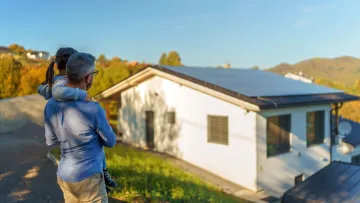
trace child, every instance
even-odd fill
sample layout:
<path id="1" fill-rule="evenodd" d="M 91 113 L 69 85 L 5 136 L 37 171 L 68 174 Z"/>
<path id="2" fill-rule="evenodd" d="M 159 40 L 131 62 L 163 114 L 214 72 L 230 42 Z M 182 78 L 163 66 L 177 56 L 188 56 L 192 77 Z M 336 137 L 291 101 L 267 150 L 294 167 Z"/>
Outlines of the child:
<path id="1" fill-rule="evenodd" d="M 47 100 L 53 97 L 58 100 L 64 101 L 69 100 L 88 100 L 87 93 L 86 91 L 76 88 L 71 88 L 66 86 L 68 81 L 66 77 L 66 64 L 69 58 L 73 54 L 78 52 L 72 48 L 61 48 L 57 51 L 55 60 L 51 62 L 47 70 L 46 76 L 46 80 L 38 87 L 37 92 L 41 95 Z M 110 176 L 106 167 L 106 161 L 104 156 L 103 165 L 103 170 L 104 178 L 107 188 L 108 192 L 111 190 L 107 187 L 117 187 L 117 184 Z M 54 66 L 55 62 L 59 71 L 58 75 L 54 76 Z"/>

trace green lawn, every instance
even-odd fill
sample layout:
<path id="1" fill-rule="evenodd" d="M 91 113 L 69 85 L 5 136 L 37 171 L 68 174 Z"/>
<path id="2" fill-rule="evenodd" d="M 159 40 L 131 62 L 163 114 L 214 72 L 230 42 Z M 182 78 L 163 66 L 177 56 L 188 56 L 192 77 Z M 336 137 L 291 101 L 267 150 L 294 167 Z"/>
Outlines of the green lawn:
<path id="1" fill-rule="evenodd" d="M 119 199 L 132 202 L 136 199 L 143 199 L 144 202 L 162 202 L 166 201 L 171 202 L 224 202 L 229 203 L 238 202 L 245 203 L 246 201 L 242 200 L 226 194 L 220 191 L 215 187 L 173 165 L 159 156 L 148 152 L 121 145 L 117 145 L 114 149 L 106 149 L 107 163 L 110 173 L 116 180 L 120 186 L 113 191 L 109 196 Z M 54 149 L 53 152 L 57 157 L 61 156 L 59 150 Z"/>

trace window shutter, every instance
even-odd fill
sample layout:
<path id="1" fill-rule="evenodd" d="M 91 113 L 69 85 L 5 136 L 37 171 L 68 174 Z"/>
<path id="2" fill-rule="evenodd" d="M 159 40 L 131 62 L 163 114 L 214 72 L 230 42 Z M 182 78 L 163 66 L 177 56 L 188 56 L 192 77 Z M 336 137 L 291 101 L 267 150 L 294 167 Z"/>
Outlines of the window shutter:
<path id="1" fill-rule="evenodd" d="M 209 115 L 208 118 L 208 142 L 220 144 L 228 145 L 228 127 L 229 129 L 228 122 L 228 117 L 226 116 L 215 116 Z"/>
<path id="2" fill-rule="evenodd" d="M 291 121 L 291 116 L 289 115 L 281 115 L 279 116 L 268 117 L 267 120 L 267 157 L 283 153 L 290 151 L 290 143 Z"/>
<path id="3" fill-rule="evenodd" d="M 175 112 L 166 112 L 166 117 L 167 123 L 171 124 L 175 124 L 176 122 L 176 116 Z"/>

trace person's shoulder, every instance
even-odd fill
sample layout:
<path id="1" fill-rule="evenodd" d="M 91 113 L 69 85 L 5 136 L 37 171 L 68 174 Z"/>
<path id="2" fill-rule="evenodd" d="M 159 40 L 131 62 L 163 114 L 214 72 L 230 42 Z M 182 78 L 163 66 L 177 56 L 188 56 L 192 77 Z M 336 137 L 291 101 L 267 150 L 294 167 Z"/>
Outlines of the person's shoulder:
<path id="1" fill-rule="evenodd" d="M 47 110 L 47 111 L 51 109 L 54 109 L 54 106 L 56 106 L 58 102 L 54 99 L 52 98 L 50 98 L 47 102 L 45 106 L 45 110 Z"/>
<path id="2" fill-rule="evenodd" d="M 66 76 L 58 75 L 54 77 L 53 82 L 53 83 L 57 83 L 59 81 L 63 81 L 67 82 L 68 80 Z"/>
<path id="3" fill-rule="evenodd" d="M 57 102 L 54 98 L 50 98 L 47 102 L 46 105 L 53 105 L 57 103 Z"/>
<path id="4" fill-rule="evenodd" d="M 88 101 L 88 103 L 91 107 L 91 112 L 95 114 L 96 114 L 103 110 L 103 109 L 99 103 L 97 102 Z"/>

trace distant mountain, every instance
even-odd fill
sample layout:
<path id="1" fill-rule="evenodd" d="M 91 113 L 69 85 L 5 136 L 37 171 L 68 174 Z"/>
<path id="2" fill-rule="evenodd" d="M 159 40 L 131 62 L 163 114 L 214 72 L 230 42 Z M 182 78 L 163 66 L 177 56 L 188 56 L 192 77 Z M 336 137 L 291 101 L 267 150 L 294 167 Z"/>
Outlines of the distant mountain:
<path id="1" fill-rule="evenodd" d="M 352 86 L 356 80 L 360 80 L 360 59 L 358 58 L 348 56 L 344 56 L 331 59 L 329 58 L 313 58 L 308 60 L 302 61 L 293 65 L 285 63 L 280 64 L 267 70 L 268 71 L 283 75 L 290 72 L 293 73 L 298 72 L 302 72 L 304 76 L 309 78 L 312 77 L 315 79 L 321 79 L 319 78 L 340 82 L 348 86 Z"/>

